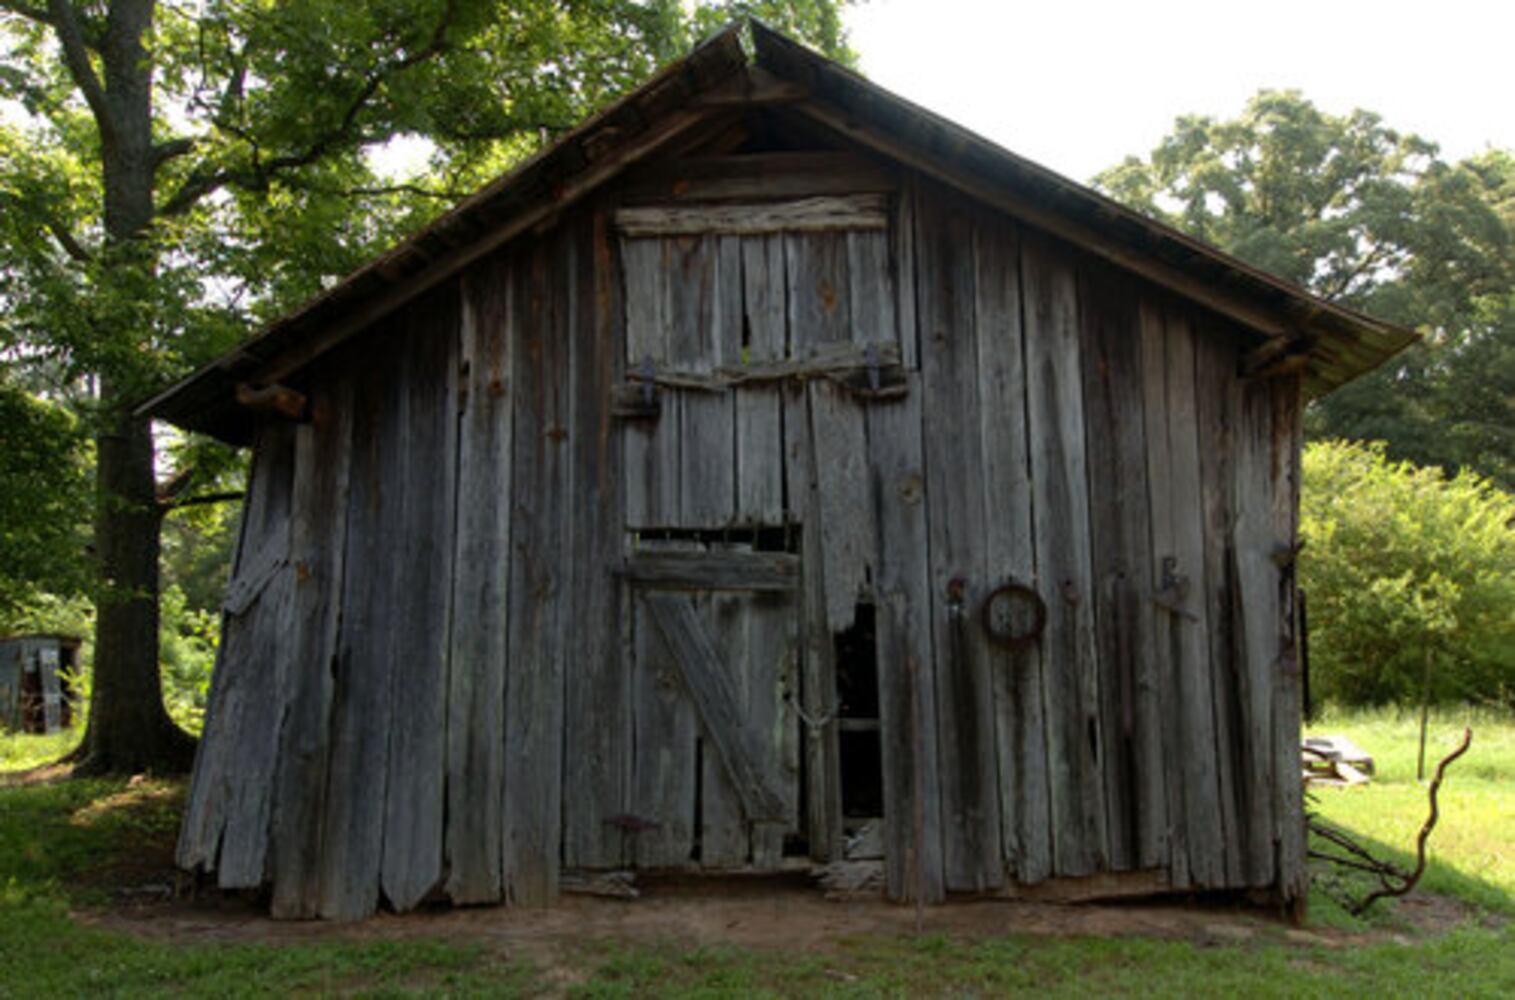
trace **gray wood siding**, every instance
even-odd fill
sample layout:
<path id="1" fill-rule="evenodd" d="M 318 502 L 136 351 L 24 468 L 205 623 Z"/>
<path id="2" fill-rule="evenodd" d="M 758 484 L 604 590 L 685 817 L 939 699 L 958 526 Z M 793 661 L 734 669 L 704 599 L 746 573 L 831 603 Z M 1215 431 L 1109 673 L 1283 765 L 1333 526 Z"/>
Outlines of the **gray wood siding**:
<path id="1" fill-rule="evenodd" d="M 894 899 L 999 892 L 1053 878 L 1142 870 L 1177 888 L 1274 887 L 1291 899 L 1304 893 L 1293 575 L 1300 412 L 1297 381 L 1237 379 L 1245 333 L 1024 223 L 906 173 L 865 219 L 798 226 L 781 210 L 755 230 L 732 224 L 740 206 L 678 213 L 676 227 L 620 229 L 613 190 L 501 249 L 383 322 L 370 337 L 303 376 L 314 419 L 260 433 L 206 726 L 180 841 L 179 861 L 237 887 L 271 883 L 276 916 L 360 918 L 382 902 L 403 910 L 438 892 L 457 903 L 548 903 L 564 868 L 660 867 L 774 870 L 800 839 L 817 860 L 845 851 L 835 644 L 862 602 L 875 610 L 886 883 Z M 1010 582 L 1032 586 L 1048 609 L 1044 634 L 1016 649 L 993 643 L 980 621 L 984 598 Z M 618 410 L 650 369 L 655 415 Z"/>

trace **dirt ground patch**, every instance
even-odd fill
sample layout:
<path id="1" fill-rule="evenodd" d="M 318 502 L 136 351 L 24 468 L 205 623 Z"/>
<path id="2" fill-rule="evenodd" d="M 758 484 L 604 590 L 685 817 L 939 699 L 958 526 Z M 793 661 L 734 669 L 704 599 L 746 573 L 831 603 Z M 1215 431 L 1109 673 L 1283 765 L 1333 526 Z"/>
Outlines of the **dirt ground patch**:
<path id="1" fill-rule="evenodd" d="M 1063 904 L 1001 900 L 963 900 L 922 910 L 874 899 L 828 900 L 804 878 L 652 880 L 633 901 L 567 894 L 553 908 L 438 908 L 400 915 L 383 913 L 357 924 L 273 921 L 259 900 L 211 893 L 196 899 L 133 905 L 77 914 L 81 921 L 151 938 L 169 938 L 181 943 L 349 941 L 424 938 L 477 943 L 506 957 L 525 957 L 548 969 L 561 967 L 588 944 L 675 944 L 682 947 L 728 946 L 782 952 L 828 952 L 848 941 L 870 937 L 910 937 L 918 932 L 971 941 L 1013 934 L 1076 936 L 1137 936 L 1188 940 L 1199 946 L 1233 945 L 1264 939 L 1332 947 L 1388 935 L 1353 934 L 1327 929 L 1295 930 L 1266 911 L 1245 904 L 1186 899 L 1105 904 Z M 1446 929 L 1439 918 L 1427 930 Z"/>

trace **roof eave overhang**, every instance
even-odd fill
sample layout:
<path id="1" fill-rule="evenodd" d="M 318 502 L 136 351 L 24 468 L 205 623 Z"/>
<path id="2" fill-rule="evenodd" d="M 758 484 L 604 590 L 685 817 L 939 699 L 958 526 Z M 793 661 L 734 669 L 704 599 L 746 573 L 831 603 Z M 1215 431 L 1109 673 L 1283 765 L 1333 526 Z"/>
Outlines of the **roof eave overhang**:
<path id="1" fill-rule="evenodd" d="M 750 65 L 741 45 L 739 24 L 726 29 L 540 154 L 464 201 L 417 234 L 297 310 L 275 321 L 247 343 L 142 404 L 137 411 L 238 444 L 250 442 L 256 418 L 236 403 L 238 385 L 268 385 L 289 378 L 363 329 L 507 242 L 545 223 L 604 183 L 710 118 L 740 107 L 763 103 L 786 103 L 842 134 L 1233 320 L 1257 336 L 1250 375 L 1299 374 L 1307 397 L 1314 398 L 1383 363 L 1416 339 L 1414 332 L 1326 302 L 996 145 L 863 79 L 851 71 L 753 21 L 754 63 Z"/>

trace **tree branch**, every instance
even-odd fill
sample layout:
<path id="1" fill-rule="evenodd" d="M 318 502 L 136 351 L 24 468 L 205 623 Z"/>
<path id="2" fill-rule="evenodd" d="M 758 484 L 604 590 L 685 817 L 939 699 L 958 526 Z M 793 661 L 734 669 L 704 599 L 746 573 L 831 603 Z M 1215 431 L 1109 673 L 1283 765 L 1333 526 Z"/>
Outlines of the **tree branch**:
<path id="1" fill-rule="evenodd" d="M 161 508 L 164 514 L 189 507 L 214 504 L 239 500 L 245 498 L 245 492 L 233 491 L 194 496 L 161 504 Z"/>
<path id="2" fill-rule="evenodd" d="M 70 258 L 79 263 L 86 264 L 92 261 L 94 255 L 80 242 L 60 223 L 50 220 L 45 223 L 46 227 L 59 245 Z"/>
<path id="3" fill-rule="evenodd" d="M 225 186 L 232 185 L 257 189 L 266 188 L 275 174 L 299 169 L 317 162 L 339 143 L 353 139 L 358 118 L 385 82 L 396 74 L 437 57 L 447 49 L 447 33 L 455 14 L 455 1 L 449 0 L 427 44 L 412 54 L 371 72 L 334 127 L 317 137 L 301 152 L 261 160 L 259 148 L 253 137 L 220 115 L 213 117 L 214 126 L 247 143 L 253 149 L 250 169 L 197 171 L 192 173 L 158 210 L 159 217 L 173 217 L 189 211 L 203 198 Z M 240 95 L 241 72 L 228 85 L 222 105 L 234 94 Z"/>
<path id="4" fill-rule="evenodd" d="M 78 19 L 77 14 L 69 0 L 48 0 L 46 23 L 52 26 L 60 44 L 69 73 L 92 111 L 103 134 L 108 136 L 115 132 L 115 125 L 110 112 L 103 86 L 90 59 L 90 48 Z"/>
<path id="5" fill-rule="evenodd" d="M 187 154 L 193 150 L 196 141 L 190 137 L 159 142 L 153 146 L 151 155 L 153 167 L 155 168 L 170 160 Z"/>

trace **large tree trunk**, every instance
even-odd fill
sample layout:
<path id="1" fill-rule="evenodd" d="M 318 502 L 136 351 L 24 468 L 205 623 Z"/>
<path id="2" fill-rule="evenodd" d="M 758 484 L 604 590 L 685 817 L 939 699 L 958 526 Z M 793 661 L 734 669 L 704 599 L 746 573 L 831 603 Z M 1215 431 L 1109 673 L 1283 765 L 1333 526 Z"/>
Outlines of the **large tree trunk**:
<path id="1" fill-rule="evenodd" d="M 164 708 L 158 659 L 159 534 L 161 518 L 156 500 L 152 442 L 149 424 L 122 409 L 115 413 L 97 437 L 97 502 L 94 530 L 99 570 L 94 668 L 88 727 L 78 771 L 86 773 L 182 772 L 193 761 L 194 741 L 171 721 Z"/>
<path id="2" fill-rule="evenodd" d="M 142 388 L 129 371 L 101 372 L 101 424 L 97 436 L 97 493 L 94 535 L 99 570 L 95 654 L 89 722 L 77 771 L 88 773 L 180 772 L 192 765 L 194 741 L 170 720 L 164 708 L 160 679 L 158 627 L 160 511 L 158 507 L 150 423 L 130 414 L 131 397 Z M 101 134 L 106 244 L 114 262 L 102 280 L 120 287 L 101 289 L 103 336 L 118 345 L 147 345 L 151 332 L 138 324 L 153 322 L 150 312 L 137 310 L 131 299 L 143 287 L 133 280 L 153 271 L 153 253 L 146 238 L 153 222 L 155 173 L 152 126 L 152 62 L 144 41 L 151 32 L 153 0 L 114 0 L 109 7 L 100 46 L 103 86 L 85 61 L 70 59 L 70 70 L 87 94 Z M 68 20 L 67 3 L 50 5 L 59 24 L 77 24 Z M 68 30 L 59 28 L 66 54 L 80 52 L 68 45 Z"/>

